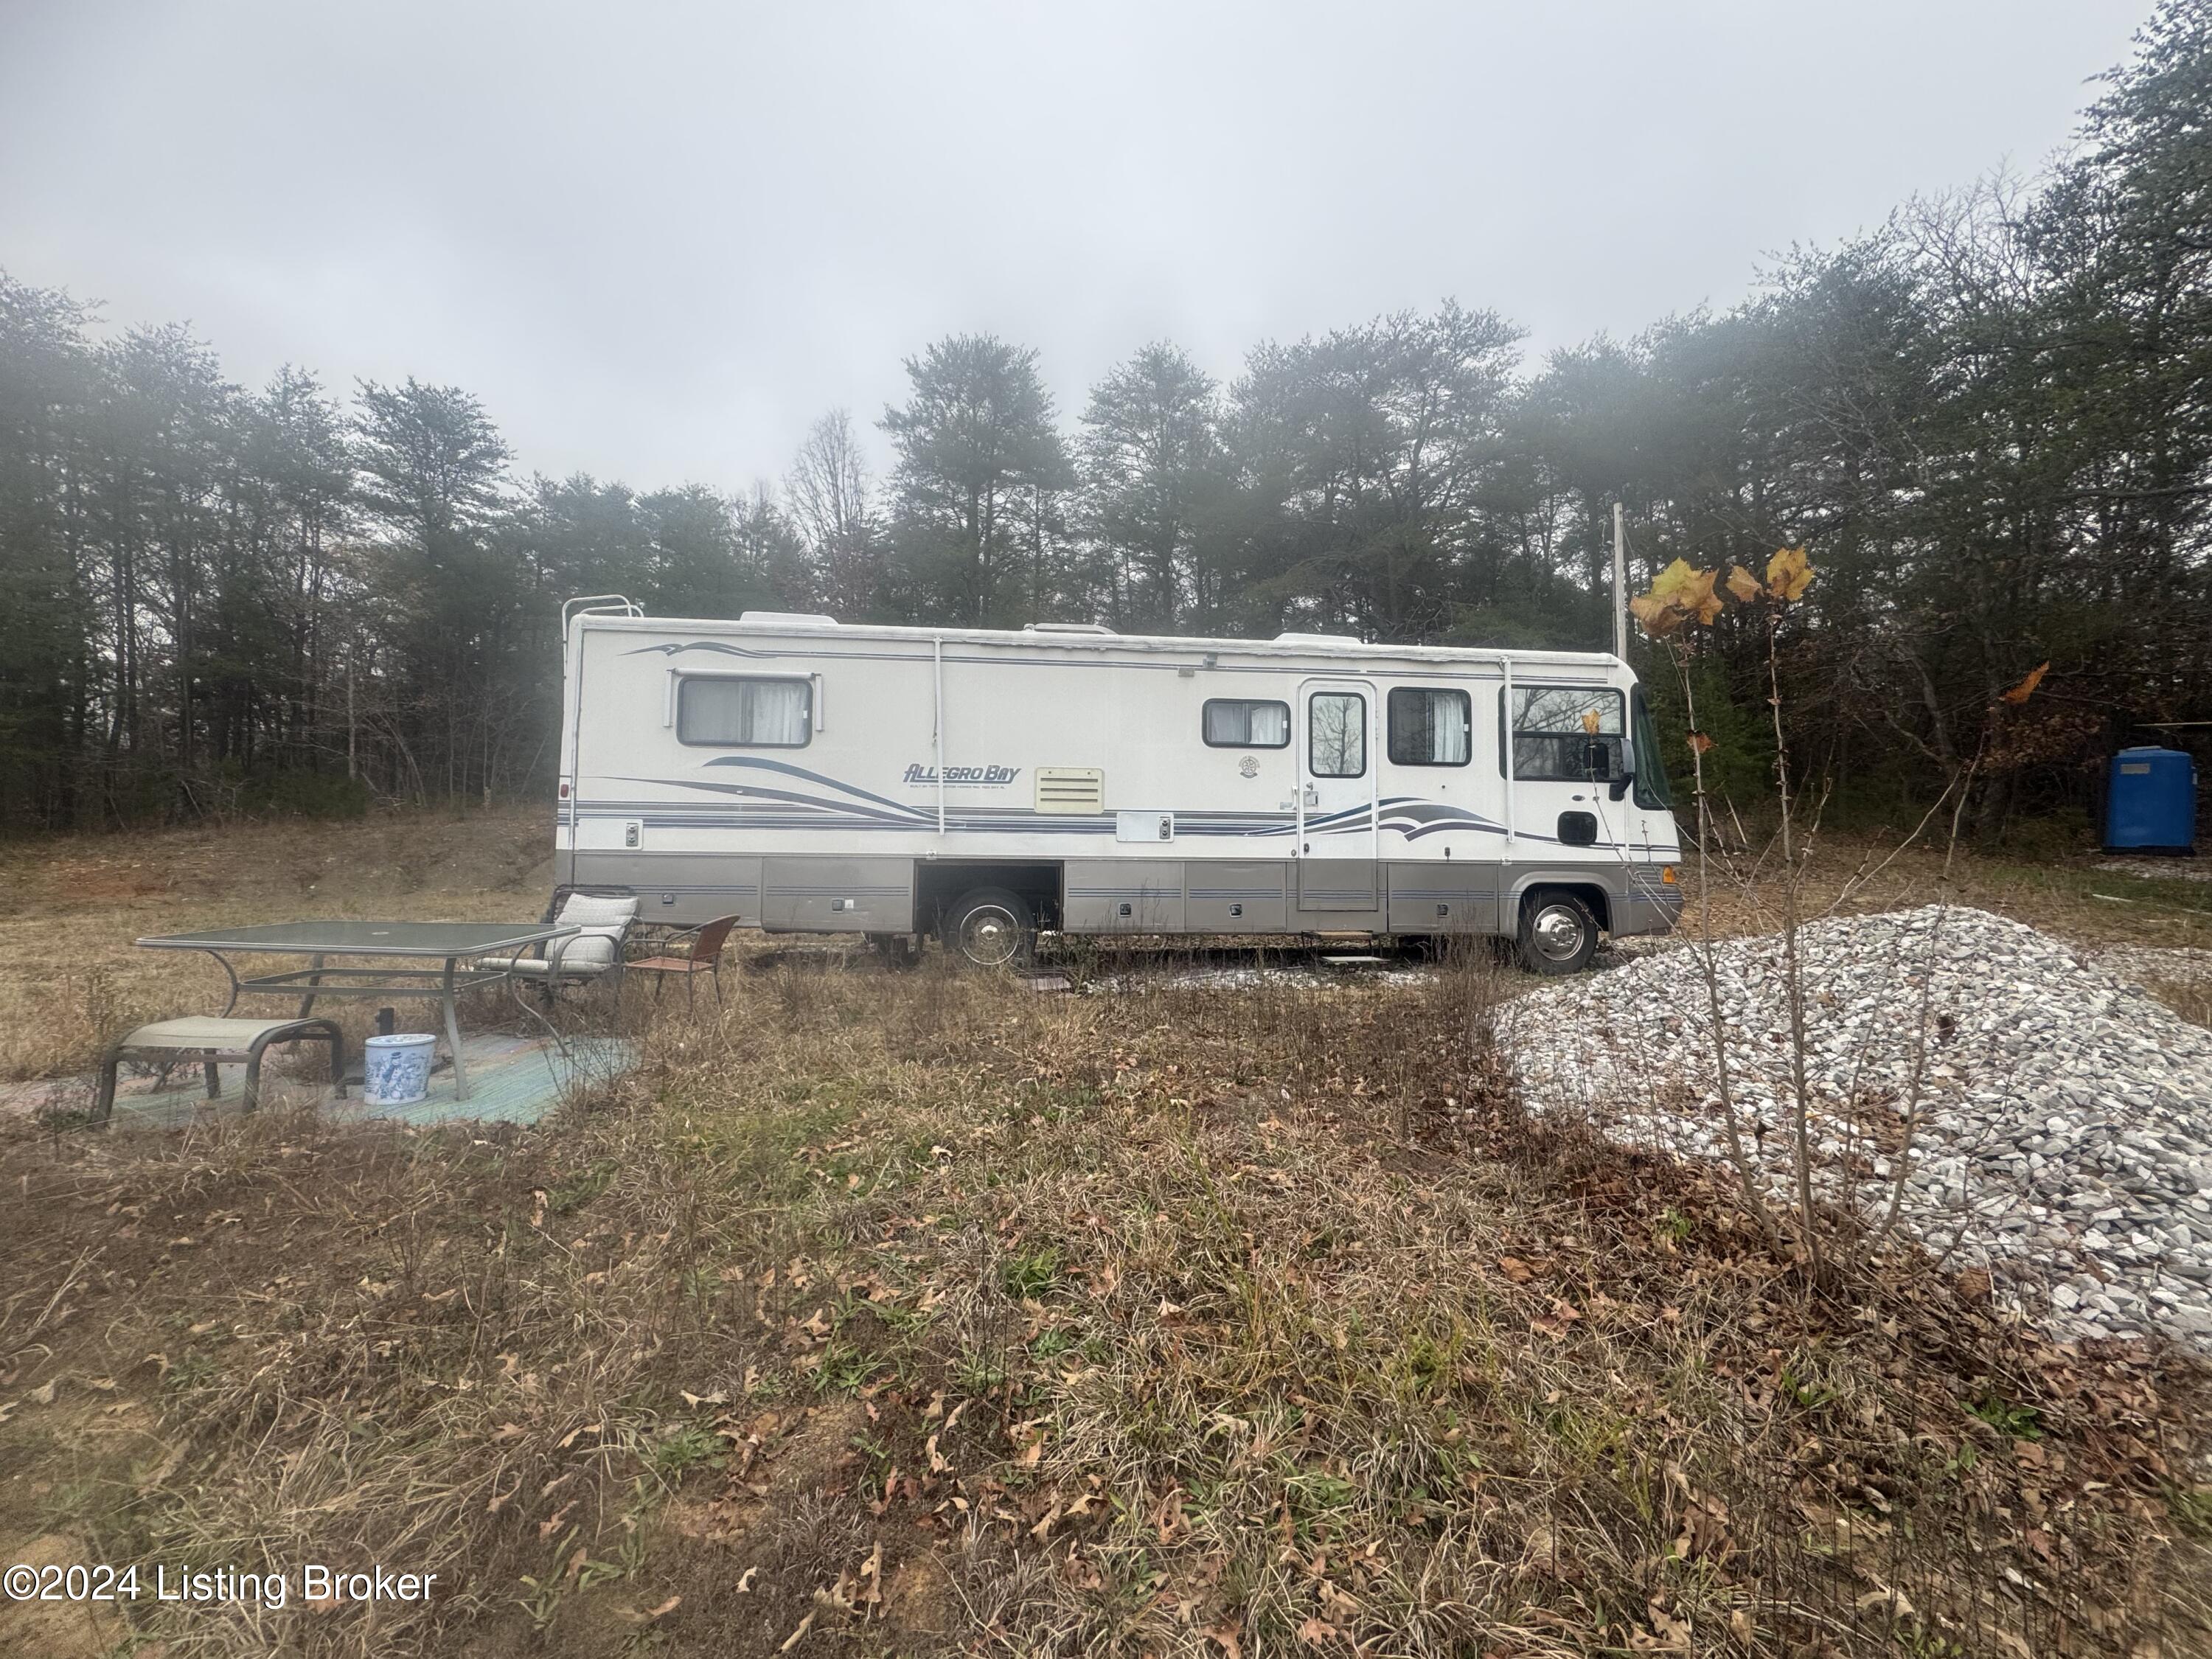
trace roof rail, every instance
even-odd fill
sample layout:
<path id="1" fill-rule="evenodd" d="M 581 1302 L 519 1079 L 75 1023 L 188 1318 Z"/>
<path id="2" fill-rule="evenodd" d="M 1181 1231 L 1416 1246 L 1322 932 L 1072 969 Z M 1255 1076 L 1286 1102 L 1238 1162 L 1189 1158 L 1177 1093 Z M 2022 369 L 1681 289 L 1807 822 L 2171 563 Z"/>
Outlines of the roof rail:
<path id="1" fill-rule="evenodd" d="M 1102 624 L 1089 623 L 1042 622 L 1026 624 L 1022 631 L 1086 635 L 1115 636 L 1116 630 Z"/>
<path id="2" fill-rule="evenodd" d="M 1285 631 L 1276 635 L 1273 643 L 1343 645 L 1364 643 L 1356 636 L 1347 635 L 1291 631 Z"/>
<path id="3" fill-rule="evenodd" d="M 580 614 L 618 611 L 629 617 L 642 617 L 643 608 L 618 592 L 574 597 L 564 602 L 562 608 L 562 635 L 565 640 L 573 614 Z"/>
<path id="4" fill-rule="evenodd" d="M 740 623 L 770 624 L 795 627 L 836 627 L 839 625 L 834 617 L 822 614 L 749 610 L 742 612 L 738 619 Z"/>

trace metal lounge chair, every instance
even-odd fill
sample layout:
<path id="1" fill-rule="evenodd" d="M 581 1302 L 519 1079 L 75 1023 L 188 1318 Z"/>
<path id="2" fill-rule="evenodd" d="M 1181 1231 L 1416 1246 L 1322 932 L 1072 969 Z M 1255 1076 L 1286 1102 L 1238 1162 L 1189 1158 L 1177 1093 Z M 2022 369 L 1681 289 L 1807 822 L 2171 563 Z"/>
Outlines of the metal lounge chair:
<path id="1" fill-rule="evenodd" d="M 690 929 L 680 930 L 656 942 L 656 953 L 626 963 L 627 971 L 653 974 L 655 1000 L 659 998 L 668 976 L 681 975 L 686 987 L 687 1006 L 693 1001 L 696 978 L 704 973 L 711 977 L 718 1006 L 723 1001 L 719 980 L 721 957 L 727 937 L 740 920 L 735 915 L 725 915 Z"/>
<path id="2" fill-rule="evenodd" d="M 549 999 L 559 986 L 618 979 L 624 969 L 623 944 L 638 914 L 636 896 L 570 892 L 561 902 L 552 921 L 581 929 L 578 933 L 555 939 L 525 956 L 478 958 L 479 967 L 510 973 L 518 980 L 538 983 Z"/>

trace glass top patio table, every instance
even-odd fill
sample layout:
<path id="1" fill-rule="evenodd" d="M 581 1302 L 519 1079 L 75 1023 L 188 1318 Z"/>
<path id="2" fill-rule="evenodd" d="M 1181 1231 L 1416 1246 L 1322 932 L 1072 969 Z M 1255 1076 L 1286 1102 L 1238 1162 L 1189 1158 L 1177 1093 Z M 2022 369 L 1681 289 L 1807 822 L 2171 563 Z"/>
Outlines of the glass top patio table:
<path id="1" fill-rule="evenodd" d="M 546 923 L 416 922 L 336 920 L 273 923 L 140 939 L 135 942 L 143 947 L 310 955 L 316 954 L 457 958 L 511 952 L 577 931 L 574 927 Z"/>
<path id="2" fill-rule="evenodd" d="M 327 920 L 263 924 L 139 939 L 135 944 L 144 948 L 196 950 L 211 954 L 222 967 L 232 985 L 227 1016 L 240 995 L 281 995 L 301 998 L 298 1018 L 307 1018 L 319 997 L 422 998 L 440 1003 L 459 1099 L 469 1097 L 456 1003 L 458 993 L 508 978 L 504 968 L 460 969 L 458 963 L 473 957 L 509 955 L 580 932 L 576 926 L 550 923 L 420 922 Z M 241 980 L 228 958 L 229 953 L 307 956 L 308 968 Z M 442 958 L 441 968 L 372 967 L 326 968 L 326 957 Z"/>

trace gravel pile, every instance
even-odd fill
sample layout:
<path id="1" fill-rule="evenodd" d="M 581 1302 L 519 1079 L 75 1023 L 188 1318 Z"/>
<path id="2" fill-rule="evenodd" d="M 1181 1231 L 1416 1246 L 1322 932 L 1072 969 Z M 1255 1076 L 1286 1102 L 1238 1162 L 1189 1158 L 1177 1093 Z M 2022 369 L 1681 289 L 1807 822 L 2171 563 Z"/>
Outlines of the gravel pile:
<path id="1" fill-rule="evenodd" d="M 1817 1199 L 1885 1214 L 1908 1120 L 1918 1104 L 1899 1222 L 1954 1267 L 1986 1267 L 2000 1298 L 2034 1313 L 2064 1338 L 2143 1336 L 2154 1329 L 2212 1350 L 2212 1032 L 2191 1024 L 2063 943 L 2026 926 L 1973 908 L 1930 907 L 1882 915 L 1827 919 L 1801 928 Z M 1698 1158 L 1723 1158 L 1727 1148 L 1699 950 L 1686 946 L 1545 988 L 1514 1001 L 1500 1014 L 1500 1034 L 1532 1103 L 1584 1113 L 1613 1136 Z M 1714 949 L 1735 1108 L 1765 1186 L 1779 1196 L 1790 1190 L 1791 1066 L 1780 937 L 1729 941 Z"/>

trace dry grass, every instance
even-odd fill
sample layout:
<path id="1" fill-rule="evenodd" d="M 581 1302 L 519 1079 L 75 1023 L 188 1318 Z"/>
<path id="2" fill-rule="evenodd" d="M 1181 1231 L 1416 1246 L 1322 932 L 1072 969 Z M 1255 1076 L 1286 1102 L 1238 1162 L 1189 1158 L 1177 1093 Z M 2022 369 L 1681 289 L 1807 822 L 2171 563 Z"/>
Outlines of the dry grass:
<path id="1" fill-rule="evenodd" d="M 2179 875 L 2166 878 L 2100 869 L 2100 858 L 2087 854 L 2043 861 L 1962 852 L 1952 861 L 1951 886 L 1956 901 L 2011 917 L 2087 947 L 2125 944 L 2163 949 L 2212 946 L 2212 888 Z M 1890 857 L 1891 845 L 1863 836 L 1816 836 L 1805 869 L 1801 908 L 1807 915 L 1820 914 L 1852 889 L 1843 908 L 1847 913 L 1873 913 L 1927 902 L 1937 891 L 1947 859 L 1940 840 Z M 1762 860 L 1754 850 L 1734 860 L 1734 867 L 1749 880 L 1741 888 L 1716 878 L 1715 931 L 1723 935 L 1770 932 L 1780 927 L 1780 887 L 1773 851 Z"/>
<path id="2" fill-rule="evenodd" d="M 9 1626 L 26 1652 L 101 1652 L 135 1637 L 179 1655 L 429 1653 L 1577 1654 L 1660 1649 L 1786 1653 L 2120 1653 L 2154 1630 L 2165 1655 L 2203 1651 L 2211 1420 L 2201 1370 L 2167 1352 L 2055 1349 L 1911 1260 L 1823 1292 L 1765 1250 L 1693 1173 L 1527 1119 L 1501 1088 L 1486 1014 L 1513 983 L 1475 957 L 1425 985 L 1034 996 L 1002 983 L 803 950 L 756 952 L 723 1014 L 630 1006 L 647 1047 L 641 1070 L 535 1132 L 404 1133 L 274 1114 L 168 1134 L 1 1133 L 0 1558 L 437 1570 L 441 1594 L 426 1608 L 137 1608 L 101 1621 Z M 426 884 L 410 913 L 530 915 L 535 896 Z M 185 927 L 220 896 L 116 899 L 131 933 Z"/>
<path id="3" fill-rule="evenodd" d="M 108 1037 L 129 1024 L 221 1008 L 225 984 L 219 967 L 197 956 L 133 949 L 137 936 L 307 917 L 375 917 L 403 913 L 410 920 L 536 919 L 551 888 L 549 823 L 544 809 L 507 809 L 459 818 L 436 814 L 392 814 L 348 824 L 284 823 L 174 830 L 128 836 L 80 836 L 1 844 L 0 848 L 0 1082 L 88 1070 Z"/>

